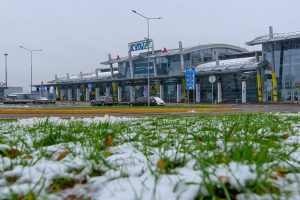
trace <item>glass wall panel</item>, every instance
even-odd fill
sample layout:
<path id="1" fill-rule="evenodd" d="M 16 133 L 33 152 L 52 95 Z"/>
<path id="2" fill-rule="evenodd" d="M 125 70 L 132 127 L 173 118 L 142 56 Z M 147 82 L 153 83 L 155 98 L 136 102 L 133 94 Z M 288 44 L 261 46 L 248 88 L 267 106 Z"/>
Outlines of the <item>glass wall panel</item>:
<path id="1" fill-rule="evenodd" d="M 223 75 L 218 75 L 218 81 L 220 78 L 221 84 L 222 96 L 223 102 L 230 102 L 235 103 L 237 99 L 241 101 L 242 97 L 242 81 L 243 75 L 239 74 L 221 74 Z M 246 81 L 246 100 L 249 101 L 257 101 L 257 89 L 256 72 L 255 72 L 245 75 Z M 201 102 L 211 102 L 212 100 L 212 84 L 208 81 L 209 76 L 204 76 L 206 77 L 200 77 L 200 84 Z M 214 100 L 217 100 L 217 80 L 213 85 L 213 96 Z"/>
<path id="2" fill-rule="evenodd" d="M 298 92 L 300 88 L 300 39 L 293 40 L 281 41 L 275 43 L 275 64 L 277 79 L 278 92 L 278 96 L 280 100 L 287 101 L 293 101 L 298 99 Z M 270 44 L 266 43 L 267 44 L 263 44 L 263 54 L 268 62 L 269 62 L 271 66 L 271 59 Z M 296 93 L 296 98 L 295 96 Z"/>
<path id="3" fill-rule="evenodd" d="M 237 54 L 237 53 L 241 53 L 242 51 L 234 49 L 228 48 L 212 48 L 208 49 L 203 49 L 195 51 L 191 53 L 192 65 L 196 65 L 195 66 L 200 64 L 213 61 L 214 59 L 213 51 L 218 51 L 219 53 L 219 58 L 221 59 L 228 55 Z"/>

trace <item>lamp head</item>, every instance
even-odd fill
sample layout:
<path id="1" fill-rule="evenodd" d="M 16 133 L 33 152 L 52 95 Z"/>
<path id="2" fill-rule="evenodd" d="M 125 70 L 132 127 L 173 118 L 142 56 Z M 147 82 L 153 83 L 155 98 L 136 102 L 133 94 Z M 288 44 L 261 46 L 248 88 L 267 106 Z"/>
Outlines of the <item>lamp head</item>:
<path id="1" fill-rule="evenodd" d="M 135 10 L 132 10 L 132 12 L 137 13 Z"/>
<path id="2" fill-rule="evenodd" d="M 6 53 L 2 55 L 6 56 L 9 54 Z"/>

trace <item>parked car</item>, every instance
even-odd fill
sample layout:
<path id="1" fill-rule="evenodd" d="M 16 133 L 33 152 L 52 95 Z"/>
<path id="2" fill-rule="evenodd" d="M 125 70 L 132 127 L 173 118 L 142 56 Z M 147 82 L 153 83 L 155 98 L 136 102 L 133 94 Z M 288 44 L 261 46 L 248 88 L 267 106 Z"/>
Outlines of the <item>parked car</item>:
<path id="1" fill-rule="evenodd" d="M 91 106 L 99 106 L 112 105 L 114 104 L 113 97 L 109 96 L 101 96 L 100 95 L 99 100 L 93 100 L 90 102 Z"/>
<path id="2" fill-rule="evenodd" d="M 43 97 L 39 97 L 31 102 L 34 104 L 54 104 L 57 102 L 47 99 L 49 98 Z"/>
<path id="3" fill-rule="evenodd" d="M 148 105 L 148 101 L 147 97 L 140 97 L 135 100 L 137 101 L 130 102 L 129 105 L 134 106 L 144 106 Z M 150 99 L 150 106 L 164 106 L 165 104 L 165 103 L 161 98 L 157 97 L 155 97 L 151 96 Z"/>

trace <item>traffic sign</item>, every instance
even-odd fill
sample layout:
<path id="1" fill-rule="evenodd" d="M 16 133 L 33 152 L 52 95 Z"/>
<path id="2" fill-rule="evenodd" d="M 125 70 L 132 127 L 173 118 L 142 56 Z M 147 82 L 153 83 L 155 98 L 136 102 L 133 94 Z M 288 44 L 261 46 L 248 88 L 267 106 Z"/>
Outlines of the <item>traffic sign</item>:
<path id="1" fill-rule="evenodd" d="M 209 77 L 209 81 L 210 83 L 214 83 L 216 80 L 216 76 L 212 75 L 210 76 Z"/>
<path id="2" fill-rule="evenodd" d="M 195 67 L 189 68 L 190 67 L 186 67 L 186 89 L 189 90 L 195 90 Z"/>
<path id="3" fill-rule="evenodd" d="M 88 91 L 91 92 L 92 90 L 92 84 L 88 84 Z"/>

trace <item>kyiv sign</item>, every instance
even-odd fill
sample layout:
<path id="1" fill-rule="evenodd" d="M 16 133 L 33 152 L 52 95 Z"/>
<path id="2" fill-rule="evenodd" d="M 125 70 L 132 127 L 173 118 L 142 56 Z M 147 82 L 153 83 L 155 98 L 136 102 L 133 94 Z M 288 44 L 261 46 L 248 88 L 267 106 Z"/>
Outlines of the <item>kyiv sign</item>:
<path id="1" fill-rule="evenodd" d="M 137 51 L 145 49 L 152 47 L 151 44 L 152 46 L 152 40 L 147 38 L 143 39 L 145 40 L 129 43 L 128 45 L 130 53 L 132 51 Z"/>

